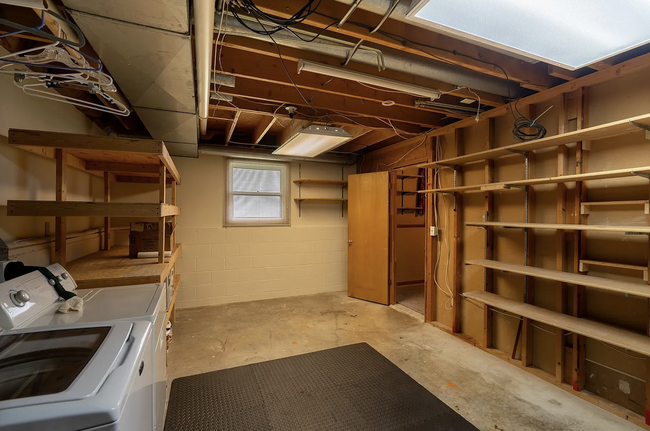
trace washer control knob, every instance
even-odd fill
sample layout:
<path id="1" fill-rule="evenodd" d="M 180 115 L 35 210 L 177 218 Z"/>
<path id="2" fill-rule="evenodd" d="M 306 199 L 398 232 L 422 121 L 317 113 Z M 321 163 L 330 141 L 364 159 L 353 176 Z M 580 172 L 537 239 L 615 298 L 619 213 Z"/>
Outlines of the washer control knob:
<path id="1" fill-rule="evenodd" d="M 60 277 L 65 280 L 67 280 L 69 278 L 68 274 L 64 272 L 64 273 L 61 274 Z"/>
<path id="2" fill-rule="evenodd" d="M 30 294 L 25 290 L 21 290 L 19 291 L 10 293 L 10 298 L 15 305 L 19 307 L 23 307 L 31 298 Z"/>
<path id="3" fill-rule="evenodd" d="M 56 282 L 52 279 L 48 279 L 48 282 L 51 286 L 55 286 L 56 284 Z"/>

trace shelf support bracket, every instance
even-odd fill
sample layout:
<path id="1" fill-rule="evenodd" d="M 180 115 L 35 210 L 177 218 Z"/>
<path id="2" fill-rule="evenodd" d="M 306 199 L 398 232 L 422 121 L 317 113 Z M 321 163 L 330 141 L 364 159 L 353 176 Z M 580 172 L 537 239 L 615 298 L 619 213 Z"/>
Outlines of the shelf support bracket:
<path id="1" fill-rule="evenodd" d="M 458 166 L 457 164 L 438 163 L 435 163 L 439 166 L 454 169 L 452 170 L 456 170 Z"/>
<path id="2" fill-rule="evenodd" d="M 644 178 L 650 180 L 650 175 L 649 173 L 645 173 L 633 171 L 631 171 L 631 174 L 636 176 Z"/>

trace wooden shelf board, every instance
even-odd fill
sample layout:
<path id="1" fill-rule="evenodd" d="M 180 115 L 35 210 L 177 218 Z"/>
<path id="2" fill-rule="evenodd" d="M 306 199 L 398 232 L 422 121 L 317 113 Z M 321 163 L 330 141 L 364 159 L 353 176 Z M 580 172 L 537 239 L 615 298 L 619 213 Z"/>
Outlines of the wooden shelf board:
<path id="1" fill-rule="evenodd" d="M 423 208 L 419 207 L 398 207 L 397 210 L 423 210 Z"/>
<path id="2" fill-rule="evenodd" d="M 324 202 L 337 203 L 345 203 L 349 200 L 341 198 L 340 198 L 295 198 L 294 200 L 297 202 L 321 202 L 326 203 Z"/>
<path id="3" fill-rule="evenodd" d="M 180 208 L 169 204 L 151 203 L 128 203 L 106 202 L 42 201 L 25 201 L 11 200 L 7 202 L 7 215 L 12 216 L 57 216 L 68 217 L 79 216 L 102 217 L 153 217 L 157 218 L 180 214 Z"/>
<path id="4" fill-rule="evenodd" d="M 397 178 L 400 179 L 409 179 L 420 178 L 424 178 L 424 176 L 422 175 L 411 175 L 401 174 L 397 174 Z"/>
<path id="5" fill-rule="evenodd" d="M 455 187 L 436 189 L 423 190 L 419 193 L 468 192 L 479 192 L 484 191 L 509 189 L 509 186 L 522 186 L 526 185 L 531 186 L 538 185 L 562 183 L 581 181 L 587 181 L 607 179 L 630 177 L 634 176 L 631 172 L 645 173 L 650 174 L 650 166 L 642 166 L 644 167 L 629 168 L 614 170 L 581 174 L 570 175 L 524 180 L 519 180 L 495 183 L 485 184 L 470 185 Z M 511 190 L 521 190 L 515 187 Z"/>
<path id="6" fill-rule="evenodd" d="M 348 182 L 347 181 L 337 180 L 312 179 L 308 179 L 304 178 L 306 179 L 299 179 L 292 181 L 296 184 L 302 184 L 325 185 L 330 185 L 347 186 Z"/>
<path id="7" fill-rule="evenodd" d="M 639 116 L 625 119 L 592 127 L 582 129 L 566 133 L 526 142 L 513 144 L 479 152 L 443 160 L 436 162 L 419 165 L 418 168 L 428 168 L 443 167 L 446 165 L 460 165 L 490 159 L 494 159 L 512 154 L 512 151 L 530 151 L 539 149 L 555 147 L 572 143 L 579 141 L 591 141 L 609 138 L 637 132 L 643 132 L 643 129 L 629 123 L 632 121 L 639 124 L 650 126 L 650 114 L 646 114 Z"/>
<path id="8" fill-rule="evenodd" d="M 495 294 L 483 291 L 465 292 L 464 297 L 481 302 L 489 306 L 499 309 L 524 317 L 594 339 L 650 357 L 650 337 L 615 327 L 596 322 L 567 315 L 502 297 Z"/>
<path id="9" fill-rule="evenodd" d="M 598 266 L 605 267 L 628 270 L 638 271 L 642 272 L 643 276 L 643 280 L 647 282 L 649 275 L 649 268 L 646 266 L 632 265 L 609 262 L 602 261 L 588 260 L 584 259 L 579 261 L 579 270 L 582 272 L 589 272 L 589 266 Z"/>
<path id="10" fill-rule="evenodd" d="M 528 266 L 504 263 L 492 260 L 471 260 L 466 262 L 467 265 L 473 265 L 516 274 L 532 276 L 538 278 L 561 282 L 581 286 L 586 286 L 602 290 L 633 295 L 641 297 L 650 298 L 650 287 L 646 284 L 634 283 L 608 279 L 586 275 L 577 274 Z"/>
<path id="11" fill-rule="evenodd" d="M 41 131 L 29 130 L 9 129 L 9 143 L 17 147 L 31 151 L 49 158 L 54 158 L 54 150 L 62 149 L 79 161 L 75 167 L 90 171 L 125 172 L 138 173 L 156 166 L 165 165 L 168 171 L 178 184 L 180 184 L 180 175 L 163 142 L 158 140 L 122 138 Z M 132 170 L 128 170 L 130 164 Z"/>
<path id="12" fill-rule="evenodd" d="M 167 309 L 166 314 L 166 318 L 165 323 L 170 320 L 172 314 L 174 310 L 175 305 L 177 296 L 180 290 L 181 276 L 180 274 L 175 274 L 174 277 L 174 291 L 171 298 L 170 303 Z"/>
<path id="13" fill-rule="evenodd" d="M 404 194 L 409 195 L 407 194 L 412 194 L 414 195 L 418 193 L 418 191 L 408 191 L 398 190 L 397 193 L 400 194 Z"/>
<path id="14" fill-rule="evenodd" d="M 132 285 L 162 282 L 167 276 L 180 254 L 182 246 L 178 243 L 170 258 L 166 258 L 166 263 L 157 264 L 157 258 L 133 259 L 128 258 L 128 246 L 117 246 L 108 251 L 100 251 L 70 262 L 65 266 L 76 282 L 79 289 Z"/>
<path id="15" fill-rule="evenodd" d="M 620 232 L 624 233 L 626 232 L 644 234 L 650 234 L 650 227 L 646 226 L 621 226 L 599 225 L 565 224 L 539 223 L 496 222 L 467 222 L 465 226 L 480 227 L 486 227 L 490 226 L 494 227 L 511 228 L 552 229 L 550 230 L 585 231 Z"/>
<path id="16" fill-rule="evenodd" d="M 647 204 L 649 200 L 632 200 L 628 201 L 612 201 L 590 202 L 581 202 L 581 205 L 588 206 L 618 206 L 643 205 Z"/>

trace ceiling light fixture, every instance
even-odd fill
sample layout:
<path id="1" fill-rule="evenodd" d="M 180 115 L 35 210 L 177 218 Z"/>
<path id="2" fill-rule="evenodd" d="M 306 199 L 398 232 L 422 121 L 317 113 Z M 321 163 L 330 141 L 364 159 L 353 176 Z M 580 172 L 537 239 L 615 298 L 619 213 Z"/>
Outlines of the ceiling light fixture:
<path id="1" fill-rule="evenodd" d="M 326 75 L 331 77 L 354 81 L 387 89 L 428 98 L 432 100 L 439 99 L 442 93 L 438 90 L 394 80 L 337 67 L 301 59 L 298 64 L 298 74 L 303 71 Z"/>
<path id="2" fill-rule="evenodd" d="M 314 157 L 338 147 L 353 137 L 343 129 L 329 126 L 315 125 L 311 125 L 305 129 L 301 130 L 272 153 L 274 154 L 291 156 Z"/>

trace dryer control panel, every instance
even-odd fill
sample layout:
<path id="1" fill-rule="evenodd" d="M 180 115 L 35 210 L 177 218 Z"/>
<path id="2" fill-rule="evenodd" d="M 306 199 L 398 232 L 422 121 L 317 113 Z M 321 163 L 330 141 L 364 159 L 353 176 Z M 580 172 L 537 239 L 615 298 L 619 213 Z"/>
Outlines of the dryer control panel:
<path id="1" fill-rule="evenodd" d="M 7 330 L 13 329 L 38 316 L 59 301 L 59 297 L 49 280 L 38 271 L 35 271 L 14 279 L 0 283 L 0 328 Z M 59 264 L 53 264 L 47 267 L 57 278 L 63 287 L 69 291 L 76 291 L 76 284 L 68 272 Z"/>

